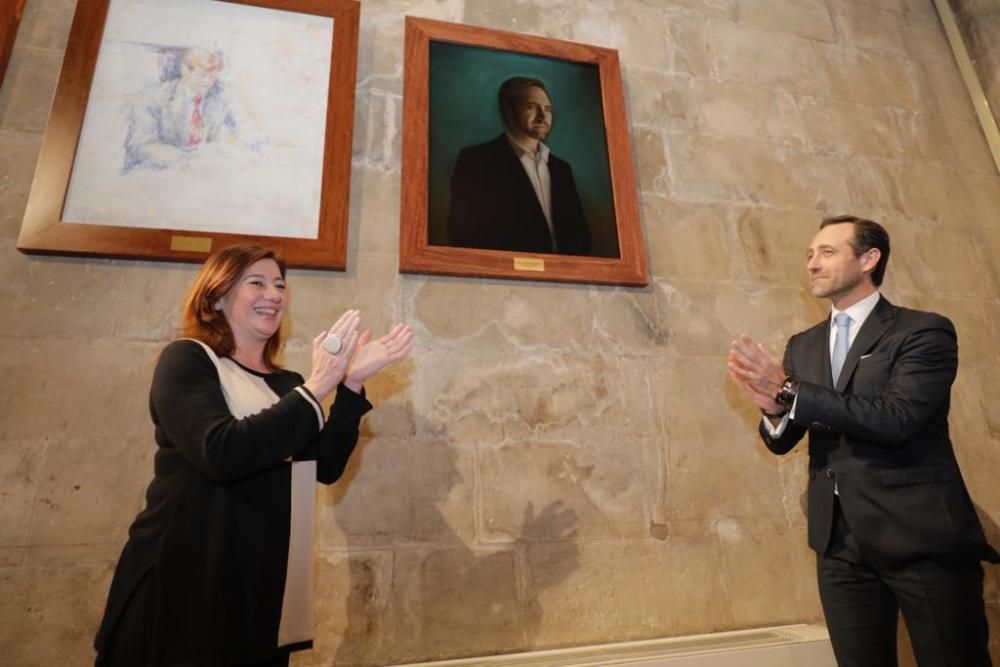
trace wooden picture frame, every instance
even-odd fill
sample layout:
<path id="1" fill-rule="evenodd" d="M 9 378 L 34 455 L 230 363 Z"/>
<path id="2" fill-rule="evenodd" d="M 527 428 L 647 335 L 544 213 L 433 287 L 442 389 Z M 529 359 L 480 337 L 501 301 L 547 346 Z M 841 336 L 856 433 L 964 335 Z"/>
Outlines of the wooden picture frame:
<path id="1" fill-rule="evenodd" d="M 406 16 L 400 244 L 400 272 L 638 286 L 649 284 L 618 55 L 616 50 L 551 39 Z M 462 143 L 475 144 L 497 136 L 492 141 L 469 147 L 470 151 L 493 156 L 480 150 L 488 144 L 504 151 L 504 123 L 497 105 L 498 84 L 512 76 L 538 77 L 537 69 L 550 73 L 546 91 L 552 97 L 552 132 L 546 138 L 553 157 L 581 142 L 584 158 L 595 155 L 593 182 L 605 182 L 604 199 L 592 205 L 584 199 L 593 189 L 573 186 L 578 201 L 584 213 L 583 223 L 590 231 L 589 249 L 568 254 L 558 254 L 556 202 L 565 199 L 556 195 L 556 163 L 569 164 L 573 161 L 547 157 L 552 176 L 547 219 L 553 249 L 546 251 L 499 248 L 497 240 L 454 243 L 457 210 L 469 207 L 456 203 L 457 191 L 470 181 L 459 176 L 469 170 L 455 167 L 467 149 L 455 150 Z M 467 105 L 467 115 L 491 118 L 494 130 L 478 129 L 460 142 L 452 135 L 453 119 L 448 108 Z M 569 107 L 576 130 L 564 132 L 557 147 L 557 133 Z M 539 199 L 528 194 L 524 200 L 542 215 Z M 581 180 L 581 170 L 573 163 L 568 181 Z M 595 221 L 587 212 L 599 209 L 606 212 Z M 519 179 L 516 166 L 504 183 Z M 503 194 L 490 192 L 491 201 L 503 201 Z M 523 236 L 513 243 L 529 246 Z M 601 248 L 595 250 L 594 240 L 603 239 Z M 578 92 L 567 92 L 572 84 Z"/>
<path id="2" fill-rule="evenodd" d="M 225 223 L 233 225 L 232 231 L 155 227 L 106 224 L 107 219 L 86 219 L 85 223 L 66 221 L 63 217 L 89 104 L 111 0 L 79 0 L 18 242 L 18 249 L 25 253 L 99 256 L 177 261 L 202 261 L 212 251 L 234 243 L 247 242 L 277 247 L 290 266 L 343 270 L 346 266 L 352 140 L 360 7 L 358 0 L 209 0 L 222 6 L 209 7 L 212 11 L 253 12 L 252 7 L 279 10 L 307 16 L 280 17 L 285 19 L 317 22 L 330 32 L 326 17 L 332 18 L 332 41 L 328 82 L 316 76 L 316 92 L 325 93 L 325 131 L 321 105 L 316 107 L 313 129 L 325 142 L 312 150 L 314 184 L 311 194 L 318 203 L 314 238 L 240 229 L 241 216 L 229 216 Z M 325 60 L 324 38 L 320 36 L 314 57 Z M 229 10 L 229 6 L 243 5 L 249 8 Z M 266 160 L 262 160 L 261 173 L 266 175 Z"/>
<path id="3" fill-rule="evenodd" d="M 0 85 L 2 85 L 6 71 L 13 49 L 18 27 L 22 18 L 26 0 L 8 0 L 0 6 Z"/>

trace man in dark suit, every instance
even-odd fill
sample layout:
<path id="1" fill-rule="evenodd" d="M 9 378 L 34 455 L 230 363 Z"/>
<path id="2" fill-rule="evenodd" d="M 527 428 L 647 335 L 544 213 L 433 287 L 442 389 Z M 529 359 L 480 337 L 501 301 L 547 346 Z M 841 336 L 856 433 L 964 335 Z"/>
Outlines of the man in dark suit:
<path id="1" fill-rule="evenodd" d="M 552 154 L 544 141 L 552 128 L 552 105 L 543 81 L 531 78 L 515 77 L 503 82 L 498 94 L 498 105 L 506 128 L 503 134 L 489 142 L 464 148 L 458 157 L 451 181 L 451 199 L 448 220 L 448 246 L 528 252 L 586 255 L 590 250 L 590 236 L 570 165 Z"/>
<path id="2" fill-rule="evenodd" d="M 784 455 L 809 433 L 808 542 L 816 552 L 820 596 L 838 664 L 842 667 L 883 667 L 896 665 L 897 612 L 902 611 L 919 666 L 990 666 L 980 561 L 1000 562 L 997 552 L 987 544 L 954 455 L 948 425 L 951 386 L 957 372 L 957 340 L 952 322 L 939 315 L 894 306 L 878 293 L 889 255 L 889 236 L 878 223 L 850 216 L 825 219 L 806 254 L 812 295 L 832 300 L 832 317 L 789 339 L 782 365 L 762 345 L 743 335 L 733 343 L 728 362 L 730 376 L 764 413 L 759 432 L 769 450 Z"/>

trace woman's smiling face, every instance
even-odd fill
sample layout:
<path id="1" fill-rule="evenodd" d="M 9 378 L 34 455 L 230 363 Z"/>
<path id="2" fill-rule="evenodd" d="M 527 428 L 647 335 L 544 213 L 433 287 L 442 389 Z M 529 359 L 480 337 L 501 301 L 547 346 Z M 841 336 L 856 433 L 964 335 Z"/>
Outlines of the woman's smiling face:
<path id="1" fill-rule="evenodd" d="M 273 259 L 265 258 L 254 263 L 245 270 L 233 288 L 220 300 L 221 308 L 237 342 L 242 341 L 266 341 L 278 331 L 288 302 L 285 282 L 278 265 Z"/>

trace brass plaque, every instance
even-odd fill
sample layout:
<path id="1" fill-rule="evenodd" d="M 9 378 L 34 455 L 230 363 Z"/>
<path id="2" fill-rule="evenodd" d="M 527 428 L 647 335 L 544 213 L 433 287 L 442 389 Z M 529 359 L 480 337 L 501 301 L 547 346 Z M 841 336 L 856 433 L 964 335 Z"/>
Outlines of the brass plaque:
<path id="1" fill-rule="evenodd" d="M 207 253 L 211 251 L 213 238 L 207 237 L 172 236 L 170 247 L 171 251 L 196 252 L 202 252 Z"/>
<path id="2" fill-rule="evenodd" d="M 515 257 L 513 260 L 513 270 L 524 271 L 545 272 L 545 264 L 543 259 L 537 258 L 533 258 Z"/>

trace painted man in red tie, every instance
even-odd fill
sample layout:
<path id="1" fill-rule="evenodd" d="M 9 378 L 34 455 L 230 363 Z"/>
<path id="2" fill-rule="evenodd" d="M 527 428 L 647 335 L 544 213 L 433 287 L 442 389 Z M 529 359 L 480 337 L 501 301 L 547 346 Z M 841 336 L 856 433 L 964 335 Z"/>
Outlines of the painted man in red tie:
<path id="1" fill-rule="evenodd" d="M 124 172 L 128 172 L 136 168 L 167 169 L 190 157 L 205 144 L 222 142 L 243 143 L 255 149 L 260 141 L 245 142 L 243 138 L 252 135 L 219 77 L 225 66 L 222 52 L 215 50 L 170 48 L 161 51 L 165 63 L 160 72 L 160 82 L 144 90 L 130 109 L 125 147 Z"/>

